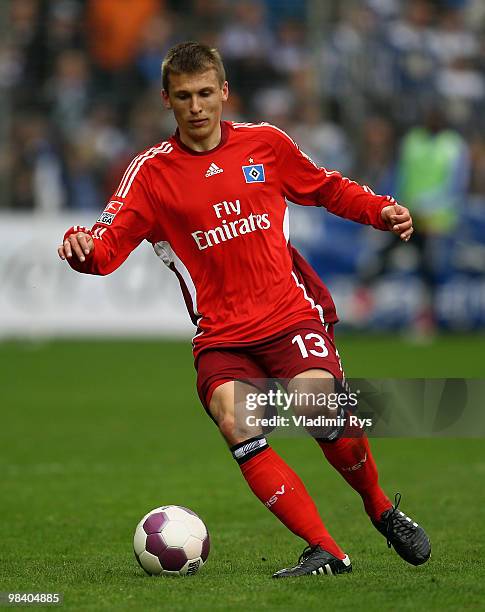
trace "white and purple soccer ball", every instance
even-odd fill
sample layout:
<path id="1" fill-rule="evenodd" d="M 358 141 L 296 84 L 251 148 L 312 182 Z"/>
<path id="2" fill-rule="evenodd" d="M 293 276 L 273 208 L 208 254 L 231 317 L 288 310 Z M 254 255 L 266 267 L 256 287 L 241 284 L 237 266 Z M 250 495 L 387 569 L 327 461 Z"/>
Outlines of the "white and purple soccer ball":
<path id="1" fill-rule="evenodd" d="M 195 574 L 206 561 L 210 550 L 210 540 L 208 531 L 203 521 L 192 511 L 184 507 L 172 505 L 158 507 L 145 515 L 137 525 L 134 536 L 134 553 L 139 564 L 149 575 L 188 575 Z"/>

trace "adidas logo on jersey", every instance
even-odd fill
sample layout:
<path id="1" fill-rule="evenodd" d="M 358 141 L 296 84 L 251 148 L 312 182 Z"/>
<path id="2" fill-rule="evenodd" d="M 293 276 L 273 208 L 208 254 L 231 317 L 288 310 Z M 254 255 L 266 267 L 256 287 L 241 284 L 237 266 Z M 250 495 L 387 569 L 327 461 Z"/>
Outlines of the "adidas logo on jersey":
<path id="1" fill-rule="evenodd" d="M 223 169 L 218 167 L 215 163 L 211 163 L 205 175 L 206 178 L 223 172 Z"/>

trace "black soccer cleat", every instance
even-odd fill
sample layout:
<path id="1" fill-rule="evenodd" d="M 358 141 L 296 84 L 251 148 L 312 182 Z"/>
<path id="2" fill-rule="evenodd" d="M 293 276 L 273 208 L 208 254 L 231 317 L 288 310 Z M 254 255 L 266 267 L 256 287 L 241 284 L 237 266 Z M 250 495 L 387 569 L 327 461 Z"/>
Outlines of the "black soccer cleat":
<path id="1" fill-rule="evenodd" d="M 411 564 L 417 566 L 425 563 L 431 557 L 431 546 L 430 541 L 424 529 L 398 509 L 401 498 L 401 494 L 396 492 L 394 506 L 390 509 L 382 513 L 381 517 L 379 521 L 372 521 L 377 530 L 387 539 L 387 544 L 389 548 L 394 547 L 395 551 L 406 561 Z"/>
<path id="2" fill-rule="evenodd" d="M 300 556 L 297 565 L 293 567 L 280 570 L 271 576 L 274 578 L 285 578 L 298 577 L 308 575 L 333 575 L 350 572 L 352 571 L 351 561 L 347 555 L 341 560 L 330 554 L 318 545 L 306 548 Z"/>

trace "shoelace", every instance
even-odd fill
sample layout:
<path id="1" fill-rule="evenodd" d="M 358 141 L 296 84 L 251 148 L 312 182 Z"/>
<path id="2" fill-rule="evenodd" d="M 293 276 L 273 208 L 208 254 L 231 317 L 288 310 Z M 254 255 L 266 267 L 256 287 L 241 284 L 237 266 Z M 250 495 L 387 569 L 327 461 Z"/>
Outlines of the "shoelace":
<path id="1" fill-rule="evenodd" d="M 403 518 L 397 514 L 397 512 L 401 499 L 401 494 L 396 492 L 392 510 L 387 518 L 387 531 L 386 535 L 387 541 L 387 546 L 391 549 L 391 533 L 396 533 L 400 538 L 414 533 L 415 529 L 413 522 L 406 519 L 406 517 Z"/>
<path id="2" fill-rule="evenodd" d="M 298 562 L 298 564 L 300 564 L 315 550 L 316 546 L 307 546 L 303 551 L 299 557 Z"/>

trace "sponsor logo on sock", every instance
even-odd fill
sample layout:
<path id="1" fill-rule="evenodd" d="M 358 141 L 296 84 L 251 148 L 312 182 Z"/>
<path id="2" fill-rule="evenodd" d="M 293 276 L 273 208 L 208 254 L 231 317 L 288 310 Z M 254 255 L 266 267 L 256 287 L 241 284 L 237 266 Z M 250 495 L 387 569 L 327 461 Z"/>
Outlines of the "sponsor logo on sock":
<path id="1" fill-rule="evenodd" d="M 265 505 L 269 508 L 278 501 L 278 496 L 282 496 L 285 492 L 285 488 L 284 483 L 279 490 L 275 491 L 274 495 L 266 502 L 265 501 Z"/>
<path id="2" fill-rule="evenodd" d="M 366 452 L 363 458 L 363 459 L 356 464 L 347 468 L 342 468 L 342 471 L 355 471 L 359 469 L 363 466 L 367 459 L 367 454 Z"/>
<path id="3" fill-rule="evenodd" d="M 223 169 L 218 167 L 215 163 L 211 163 L 205 175 L 206 178 L 223 172 Z"/>

